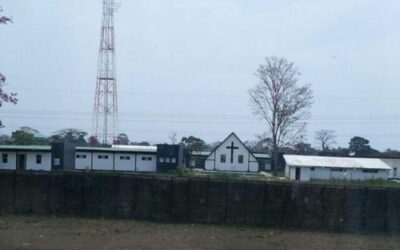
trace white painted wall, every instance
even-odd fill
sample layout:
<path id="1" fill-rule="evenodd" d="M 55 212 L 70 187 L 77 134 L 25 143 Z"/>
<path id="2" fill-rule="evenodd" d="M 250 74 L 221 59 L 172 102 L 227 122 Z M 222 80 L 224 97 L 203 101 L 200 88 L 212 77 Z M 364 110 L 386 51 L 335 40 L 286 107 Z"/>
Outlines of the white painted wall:
<path id="1" fill-rule="evenodd" d="M 390 171 L 389 178 L 400 178 L 400 159 L 386 159 L 382 158 L 380 159 L 392 168 Z"/>
<path id="2" fill-rule="evenodd" d="M 94 154 L 93 152 L 93 170 L 105 170 L 112 171 L 113 169 L 113 153 L 109 153 L 103 152 L 105 153 L 99 153 L 95 152 Z M 103 159 L 105 158 L 99 159 L 99 156 L 108 156 L 108 159 Z"/>
<path id="3" fill-rule="evenodd" d="M 91 161 L 92 153 L 86 152 L 76 152 L 75 157 L 75 169 L 82 170 L 90 170 L 91 168 Z M 76 158 L 77 155 L 84 155 L 87 157 L 85 158 Z"/>
<path id="4" fill-rule="evenodd" d="M 156 154 L 137 154 L 136 167 L 136 171 L 143 172 L 156 172 L 157 168 L 157 158 Z M 151 160 L 145 160 L 142 158 L 151 158 Z"/>
<path id="5" fill-rule="evenodd" d="M 25 153 L 19 153 L 21 154 L 25 154 L 26 156 L 26 170 L 45 171 L 51 171 L 51 153 L 49 152 L 29 152 Z M 39 164 L 36 163 L 36 157 L 37 155 L 41 155 L 42 157 L 42 162 Z"/>
<path id="6" fill-rule="evenodd" d="M 257 160 L 248 150 L 236 136 L 232 134 L 207 158 L 205 165 L 206 170 L 228 171 L 247 172 L 258 172 L 259 168 L 259 164 Z M 233 159 L 233 163 L 231 160 L 231 150 L 226 147 L 231 147 L 233 141 L 235 147 L 239 148 L 234 150 Z M 221 162 L 221 155 L 226 155 L 226 162 Z M 239 163 L 239 155 L 243 155 L 243 163 Z"/>
<path id="7" fill-rule="evenodd" d="M 0 152 L 0 169 L 5 170 L 15 170 L 16 168 L 16 152 L 10 152 L 6 151 L 4 152 Z M 2 160 L 3 154 L 7 154 L 7 163 L 3 163 Z"/>
<path id="8" fill-rule="evenodd" d="M 387 179 L 389 175 L 389 170 L 380 170 L 376 173 L 367 173 L 360 169 L 346 169 L 341 172 L 337 171 L 333 171 L 332 168 L 326 168 L 316 167 L 312 171 L 310 167 L 301 167 L 301 181 L 308 181 L 313 179 L 316 180 L 332 180 L 336 179 L 347 180 L 357 180 L 380 179 Z M 295 171 L 296 167 L 290 167 L 286 166 L 285 171 L 285 175 L 291 180 L 295 180 Z"/>
<path id="9" fill-rule="evenodd" d="M 135 155 L 133 154 L 126 154 L 116 153 L 115 156 L 115 170 L 118 171 L 135 171 Z M 120 158 L 123 157 L 129 157 L 129 160 L 123 159 Z"/>

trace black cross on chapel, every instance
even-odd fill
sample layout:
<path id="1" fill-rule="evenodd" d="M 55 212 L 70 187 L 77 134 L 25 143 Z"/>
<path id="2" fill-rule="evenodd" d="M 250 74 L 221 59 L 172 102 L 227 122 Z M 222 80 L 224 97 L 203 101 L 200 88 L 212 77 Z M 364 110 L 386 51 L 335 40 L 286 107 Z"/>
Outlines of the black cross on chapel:
<path id="1" fill-rule="evenodd" d="M 231 163 L 233 163 L 234 154 L 234 150 L 237 149 L 239 149 L 239 147 L 235 147 L 234 144 L 234 142 L 231 142 L 231 146 L 226 147 L 226 148 L 231 150 Z"/>

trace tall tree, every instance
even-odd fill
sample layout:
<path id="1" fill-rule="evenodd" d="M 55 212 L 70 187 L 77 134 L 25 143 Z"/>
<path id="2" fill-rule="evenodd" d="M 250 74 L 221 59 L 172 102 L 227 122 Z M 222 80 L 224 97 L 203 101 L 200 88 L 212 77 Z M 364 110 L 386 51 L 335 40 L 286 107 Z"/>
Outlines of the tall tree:
<path id="1" fill-rule="evenodd" d="M 69 129 L 64 129 L 56 132 L 53 136 L 50 137 L 50 141 L 55 142 L 68 142 L 74 144 L 78 146 L 85 146 L 89 145 L 85 138 L 88 134 L 87 132 L 77 129 L 71 128 L 67 128 Z"/>
<path id="2" fill-rule="evenodd" d="M 3 90 L 3 88 L 6 83 L 6 77 L 2 74 L 0 72 L 0 108 L 3 104 L 4 103 L 8 103 L 17 104 L 18 100 L 16 97 L 18 95 L 15 93 L 8 93 Z M 11 22 L 11 19 L 9 17 L 3 16 L 0 14 L 0 24 L 6 24 L 9 22 Z M 1 120 L 0 121 L 0 128 L 4 127 L 3 126 L 3 124 Z M 4 12 L 3 11 L 3 10 L 0 6 L 0 13 Z"/>
<path id="3" fill-rule="evenodd" d="M 117 137 L 115 141 L 114 139 L 114 144 L 119 145 L 129 145 L 130 141 L 128 135 L 124 133 L 119 133 Z"/>
<path id="4" fill-rule="evenodd" d="M 186 147 L 192 151 L 199 151 L 205 148 L 206 147 L 206 143 L 201 139 L 193 136 L 188 136 L 190 137 L 183 137 L 181 140 L 181 141 Z"/>
<path id="5" fill-rule="evenodd" d="M 266 121 L 268 132 L 272 140 L 272 149 L 273 161 L 272 168 L 276 170 L 278 163 L 278 156 L 279 152 L 282 147 L 292 145 L 296 143 L 304 130 L 306 124 L 305 122 L 310 115 L 309 111 L 312 104 L 312 91 L 309 85 L 302 85 L 298 84 L 300 73 L 293 63 L 288 61 L 284 58 L 272 57 L 266 57 L 266 63 L 259 66 L 256 75 L 261 82 L 249 91 L 253 113 Z"/>
<path id="6" fill-rule="evenodd" d="M 323 152 L 326 152 L 332 145 L 336 144 L 336 142 L 335 140 L 337 136 L 336 137 L 335 131 L 331 130 L 326 130 L 322 129 L 324 130 L 320 130 L 315 133 L 315 139 L 319 144 L 320 145 Z"/>
<path id="7" fill-rule="evenodd" d="M 36 134 L 38 134 L 38 131 L 29 127 L 21 127 L 21 128 L 11 133 L 11 142 L 16 145 L 35 145 L 40 144 L 37 138 L 36 139 Z"/>
<path id="8" fill-rule="evenodd" d="M 369 144 L 369 140 L 362 137 L 356 136 L 352 138 L 349 143 L 349 151 L 356 156 L 367 156 L 378 155 L 379 153 L 380 152 L 372 148 L 371 147 Z"/>

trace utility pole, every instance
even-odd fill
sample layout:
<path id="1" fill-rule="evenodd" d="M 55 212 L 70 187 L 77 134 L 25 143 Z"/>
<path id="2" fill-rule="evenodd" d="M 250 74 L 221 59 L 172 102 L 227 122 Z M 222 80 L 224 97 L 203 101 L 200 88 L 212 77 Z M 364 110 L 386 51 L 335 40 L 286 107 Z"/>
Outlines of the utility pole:
<path id="1" fill-rule="evenodd" d="M 101 33 L 98 62 L 98 69 L 93 114 L 92 133 L 97 138 L 100 143 L 105 144 L 112 143 L 117 134 L 118 111 L 117 88 L 115 54 L 115 40 L 114 19 L 114 15 L 120 5 L 114 0 L 103 0 L 103 9 Z"/>

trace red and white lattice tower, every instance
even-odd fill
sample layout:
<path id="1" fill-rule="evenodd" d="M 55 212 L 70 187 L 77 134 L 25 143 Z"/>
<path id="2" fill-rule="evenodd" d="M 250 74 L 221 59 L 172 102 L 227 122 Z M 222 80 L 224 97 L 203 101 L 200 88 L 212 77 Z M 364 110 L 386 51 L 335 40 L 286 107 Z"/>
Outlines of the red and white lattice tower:
<path id="1" fill-rule="evenodd" d="M 103 9 L 101 35 L 98 63 L 98 68 L 96 88 L 94 105 L 93 124 L 93 135 L 97 138 L 99 142 L 105 144 L 112 143 L 117 134 L 118 109 L 117 92 L 116 70 L 115 57 L 115 40 L 114 19 L 114 15 L 119 6 L 115 0 L 103 0 Z"/>

